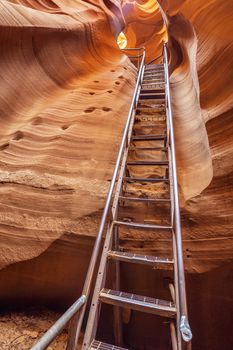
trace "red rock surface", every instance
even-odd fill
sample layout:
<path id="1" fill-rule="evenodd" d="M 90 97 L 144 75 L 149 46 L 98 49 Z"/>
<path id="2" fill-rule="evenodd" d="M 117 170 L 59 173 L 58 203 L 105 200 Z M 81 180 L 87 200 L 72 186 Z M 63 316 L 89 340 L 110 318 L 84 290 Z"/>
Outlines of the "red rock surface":
<path id="1" fill-rule="evenodd" d="M 162 42 L 168 39 L 171 52 L 170 68 L 171 74 L 172 102 L 174 114 L 186 268 L 191 273 L 206 273 L 214 288 L 213 295 L 224 305 L 232 304 L 232 297 L 221 299 L 215 291 L 219 291 L 218 285 L 213 282 L 219 278 L 219 283 L 227 283 L 228 277 L 220 278 L 216 271 L 224 271 L 224 265 L 232 266 L 233 253 L 232 149 L 233 145 L 232 124 L 233 98 L 233 50 L 231 34 L 233 30 L 233 6 L 230 1 L 210 0 L 186 0 L 135 1 L 125 0 L 121 1 L 41 0 L 6 0 L 0 2 L 0 41 L 1 45 L 0 62 L 1 72 L 0 95 L 0 262 L 1 299 L 6 302 L 32 304 L 36 302 L 60 305 L 68 304 L 80 293 L 109 183 L 135 82 L 136 69 L 120 51 L 115 40 L 123 30 L 128 40 L 128 46 L 145 46 L 147 51 L 147 62 L 161 54 Z M 189 291 L 196 288 L 191 297 L 191 309 L 198 298 L 209 305 L 214 301 L 211 296 L 201 297 L 209 285 L 201 281 L 203 289 L 197 286 L 195 274 L 190 278 Z M 154 242 L 139 236 L 133 238 L 141 248 L 141 252 L 153 251 L 159 247 Z M 212 342 L 201 335 L 205 341 L 203 349 L 220 350 L 218 341 Z M 208 307 L 201 302 L 204 314 L 200 316 L 204 329 L 208 328 Z M 224 350 L 230 349 L 229 333 Z M 197 340 L 196 349 L 201 350 L 202 341 Z M 160 248 L 165 249 L 166 241 Z"/>

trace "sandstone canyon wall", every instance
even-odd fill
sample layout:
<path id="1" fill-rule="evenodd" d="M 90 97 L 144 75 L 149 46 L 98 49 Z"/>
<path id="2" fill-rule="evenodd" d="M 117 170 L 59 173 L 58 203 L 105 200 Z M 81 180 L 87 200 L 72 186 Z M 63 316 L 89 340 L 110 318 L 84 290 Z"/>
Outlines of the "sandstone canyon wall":
<path id="1" fill-rule="evenodd" d="M 0 103 L 1 107 L 1 251 L 1 267 L 15 262 L 33 258 L 47 249 L 52 242 L 68 232 L 81 233 L 82 220 L 92 222 L 84 228 L 84 233 L 95 235 L 96 226 L 92 227 L 94 220 L 84 219 L 89 215 L 94 216 L 103 206 L 115 158 L 135 79 L 135 68 L 119 50 L 111 30 L 111 19 L 114 15 L 100 2 L 95 4 L 72 1 L 67 5 L 62 1 L 51 2 L 35 1 L 0 2 L 1 38 L 1 70 L 2 74 Z M 114 17 L 115 27 L 120 26 L 118 18 Z"/>
<path id="2" fill-rule="evenodd" d="M 161 54 L 163 40 L 168 40 L 171 52 L 170 63 L 172 98 L 175 126 L 186 268 L 189 273 L 204 273 L 198 283 L 196 275 L 189 275 L 188 282 L 192 305 L 208 288 L 204 276 L 209 273 L 209 284 L 214 286 L 211 297 L 207 294 L 201 300 L 204 347 L 197 342 L 196 349 L 221 349 L 211 343 L 205 332 L 208 327 L 208 304 L 220 293 L 214 282 L 219 277 L 219 283 L 226 283 L 231 274 L 214 273 L 228 266 L 226 271 L 231 271 L 233 255 L 232 173 L 233 125 L 232 117 L 233 105 L 233 48 L 231 35 L 233 28 L 233 5 L 230 1 L 208 0 L 204 2 L 200 0 L 135 1 L 27 0 L 0 1 L 0 40 L 1 44 L 0 63 L 1 80 L 0 85 L 0 235 L 1 299 L 6 302 L 34 303 L 68 305 L 80 292 L 108 187 L 135 82 L 136 69 L 120 51 L 115 40 L 121 31 L 125 33 L 129 47 L 146 46 L 148 62 Z M 227 307 L 233 304 L 224 291 L 224 299 L 220 301 Z M 148 243 L 140 242 L 142 251 L 148 251 Z"/>

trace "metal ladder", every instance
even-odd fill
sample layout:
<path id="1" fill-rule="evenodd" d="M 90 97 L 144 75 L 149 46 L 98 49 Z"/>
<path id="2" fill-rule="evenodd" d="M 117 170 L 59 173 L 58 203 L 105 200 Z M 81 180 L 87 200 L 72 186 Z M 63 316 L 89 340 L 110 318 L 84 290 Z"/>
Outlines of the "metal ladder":
<path id="1" fill-rule="evenodd" d="M 174 139 L 170 95 L 168 65 L 168 54 L 166 44 L 164 50 L 164 60 L 163 64 L 142 65 L 140 82 L 136 96 L 135 111 L 130 121 L 123 149 L 113 197 L 111 203 L 111 209 L 109 217 L 106 223 L 106 234 L 97 276 L 83 343 L 82 350 L 91 349 L 112 349 L 121 350 L 124 343 L 122 334 L 121 315 L 121 308 L 129 309 L 161 316 L 161 322 L 169 319 L 170 325 L 171 349 L 176 350 L 186 349 L 191 340 L 192 336 L 188 321 L 187 313 L 180 220 Z M 174 272 L 174 281 L 169 286 L 171 297 L 169 301 L 136 294 L 120 290 L 120 265 L 123 263 L 148 265 L 154 268 L 172 268 Z M 148 232 L 156 237 L 171 236 L 171 245 L 168 249 L 172 254 L 155 256 L 140 254 L 135 248 L 124 249 L 124 238 L 132 232 L 139 233 L 146 239 Z M 111 304 L 114 309 L 114 329 L 115 345 L 105 343 L 96 339 L 100 311 L 102 303 Z M 114 274 L 113 287 L 109 290 L 106 283 L 110 273 Z M 167 217 L 159 217 L 159 213 L 164 212 L 166 205 L 169 213 Z M 136 217 L 142 218 L 136 222 Z M 108 268 L 111 262 L 113 268 Z M 147 218 L 154 213 L 154 217 Z M 148 209 L 151 205 L 153 210 Z"/>

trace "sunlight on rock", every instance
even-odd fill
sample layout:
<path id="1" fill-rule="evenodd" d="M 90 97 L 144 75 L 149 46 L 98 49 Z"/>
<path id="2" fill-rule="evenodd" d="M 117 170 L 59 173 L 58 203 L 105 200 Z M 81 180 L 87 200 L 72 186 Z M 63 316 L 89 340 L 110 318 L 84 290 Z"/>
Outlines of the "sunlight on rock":
<path id="1" fill-rule="evenodd" d="M 118 37 L 117 39 L 117 43 L 120 48 L 121 49 L 122 49 L 126 48 L 127 44 L 127 39 L 124 33 L 122 32 L 121 32 Z"/>

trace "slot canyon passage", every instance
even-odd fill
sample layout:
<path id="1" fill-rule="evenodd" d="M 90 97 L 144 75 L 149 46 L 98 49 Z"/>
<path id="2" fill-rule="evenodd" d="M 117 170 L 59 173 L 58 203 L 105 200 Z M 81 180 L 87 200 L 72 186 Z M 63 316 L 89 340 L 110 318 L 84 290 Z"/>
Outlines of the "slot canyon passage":
<path id="1" fill-rule="evenodd" d="M 0 38 L 1 42 L 0 63 L 0 121 L 1 125 L 0 140 L 0 299 L 1 303 L 0 324 L 0 349 L 28 349 L 35 341 L 81 293 L 94 242 L 112 175 L 117 154 L 135 86 L 136 68 L 117 46 L 117 37 L 123 31 L 127 40 L 127 47 L 146 47 L 146 62 L 162 54 L 163 41 L 168 41 L 170 52 L 170 78 L 176 145 L 188 306 L 193 335 L 192 350 L 233 350 L 232 324 L 233 320 L 233 203 L 232 199 L 233 161 L 233 46 L 232 42 L 233 24 L 233 2 L 218 0 L 162 0 L 158 1 L 106 0 L 0 0 Z M 161 345 L 160 336 L 153 324 L 153 317 L 143 314 L 133 317 L 128 314 L 124 326 L 124 336 L 135 349 L 166 349 Z M 170 278 L 170 271 L 127 266 L 122 267 L 122 284 L 130 288 L 137 285 L 150 296 L 158 286 L 157 279 L 165 281 Z M 125 248 L 136 247 L 140 253 L 153 255 L 159 243 L 149 235 L 147 240 L 129 229 L 124 238 Z M 65 330 L 49 349 L 64 349 Z M 111 315 L 106 312 L 106 329 L 101 330 L 102 334 L 111 334 Z M 166 240 L 159 239 L 160 249 L 165 249 Z M 146 338 L 141 337 L 140 330 L 144 326 Z"/>

